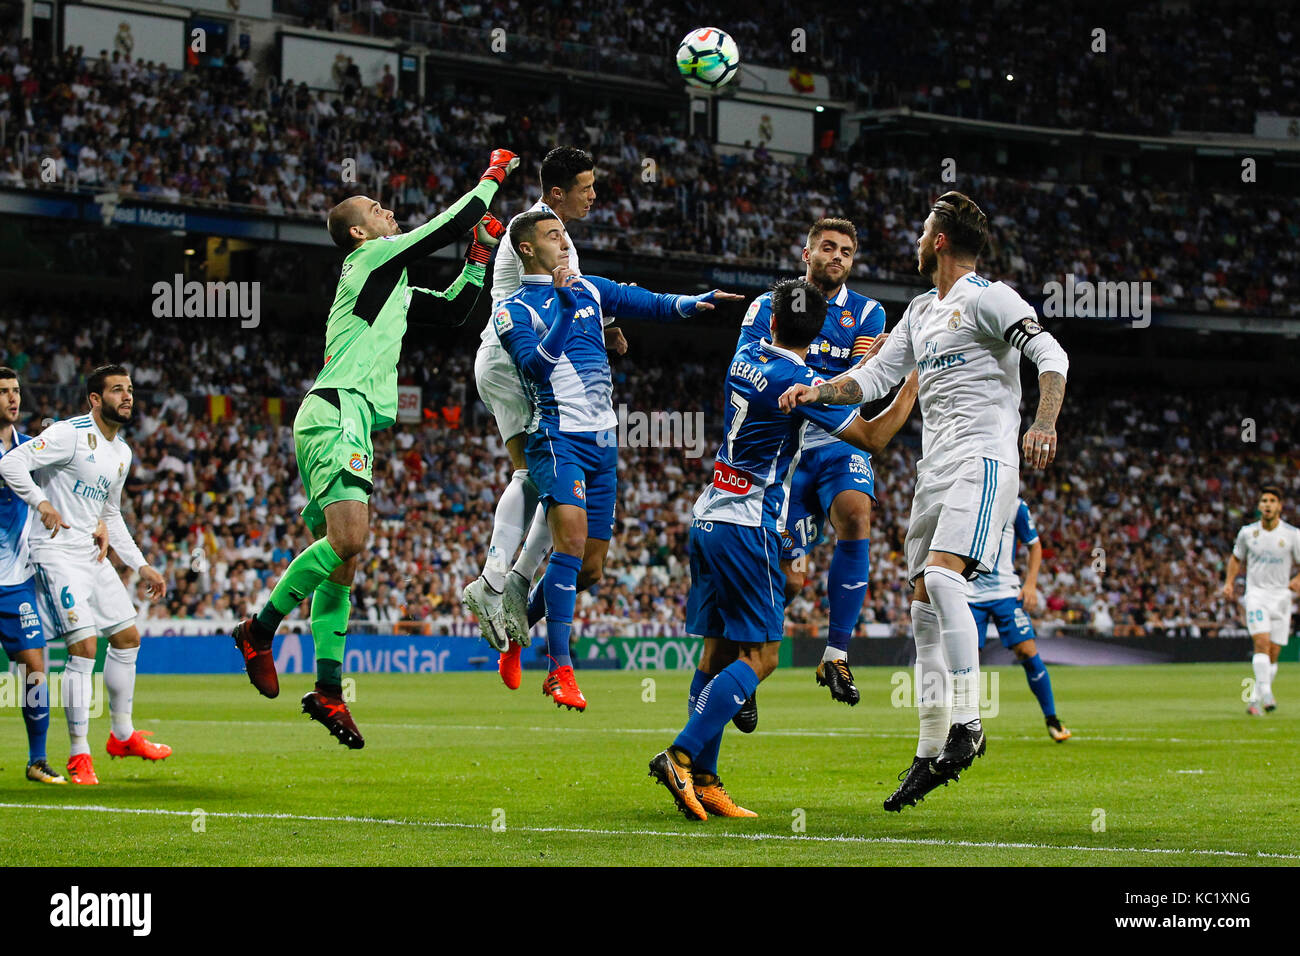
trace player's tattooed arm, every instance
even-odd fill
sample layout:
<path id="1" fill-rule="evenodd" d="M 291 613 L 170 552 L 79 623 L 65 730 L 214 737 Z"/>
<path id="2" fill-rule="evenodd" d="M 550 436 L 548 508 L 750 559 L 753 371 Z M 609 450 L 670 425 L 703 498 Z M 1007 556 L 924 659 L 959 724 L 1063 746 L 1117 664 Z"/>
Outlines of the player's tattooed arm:
<path id="1" fill-rule="evenodd" d="M 799 384 L 791 386 L 779 397 L 778 406 L 782 412 L 790 412 L 798 405 L 821 404 L 842 405 L 861 404 L 864 398 L 861 385 L 845 373 L 820 386 Z"/>
<path id="2" fill-rule="evenodd" d="M 1058 372 L 1050 371 L 1039 375 L 1040 396 L 1037 414 L 1034 422 L 1024 436 L 1023 451 L 1026 462 L 1031 467 L 1044 468 L 1054 460 L 1057 447 L 1056 421 L 1062 405 L 1065 389 L 1065 376 Z"/>

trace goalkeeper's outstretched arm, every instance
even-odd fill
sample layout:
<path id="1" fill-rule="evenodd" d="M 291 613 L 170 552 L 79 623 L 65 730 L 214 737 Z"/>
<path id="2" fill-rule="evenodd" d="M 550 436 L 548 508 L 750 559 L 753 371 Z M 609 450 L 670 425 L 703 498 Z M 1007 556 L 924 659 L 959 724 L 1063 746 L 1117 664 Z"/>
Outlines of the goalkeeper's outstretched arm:
<path id="1" fill-rule="evenodd" d="M 504 231 L 502 223 L 489 213 L 485 215 L 475 227 L 473 236 L 466 252 L 466 262 L 460 274 L 446 290 L 441 291 L 412 287 L 407 317 L 408 325 L 416 327 L 452 328 L 463 324 L 474 308 L 483 289 L 487 264 Z"/>

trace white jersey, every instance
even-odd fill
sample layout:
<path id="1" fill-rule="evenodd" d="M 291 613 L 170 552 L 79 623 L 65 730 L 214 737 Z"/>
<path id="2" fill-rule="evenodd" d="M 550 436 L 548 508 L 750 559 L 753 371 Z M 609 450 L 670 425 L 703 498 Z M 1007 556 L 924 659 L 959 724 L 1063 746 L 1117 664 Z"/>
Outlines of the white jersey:
<path id="1" fill-rule="evenodd" d="M 493 281 L 491 295 L 493 308 L 491 314 L 495 314 L 495 305 L 515 294 L 523 284 L 523 267 L 521 259 L 510 238 L 508 225 L 507 230 L 497 248 L 493 266 Z M 481 336 L 483 345 L 501 345 L 493 322 L 490 317 Z M 581 275 L 578 254 L 566 230 L 569 255 L 568 267 L 573 273 Z M 540 199 L 525 212 L 550 211 L 550 207 Z M 510 220 L 511 225 L 514 221 L 517 216 Z"/>
<path id="2" fill-rule="evenodd" d="M 79 558 L 94 553 L 93 534 L 101 517 L 108 529 L 110 544 L 127 567 L 137 569 L 146 563 L 120 515 L 120 500 L 132 460 L 132 451 L 120 434 L 111 441 L 104 436 L 90 414 L 52 424 L 37 437 L 14 448 L 0 459 L 0 475 L 8 486 L 29 505 L 31 512 L 28 540 L 32 560 L 36 563 L 69 555 Z M 47 499 L 68 526 L 53 537 L 40 521 L 37 508 Z"/>
<path id="3" fill-rule="evenodd" d="M 969 272 L 957 280 L 942 300 L 936 288 L 913 299 L 878 355 L 847 373 L 863 387 L 864 402 L 881 398 L 915 367 L 919 372 L 919 399 L 923 415 L 922 467 L 936 470 L 970 458 L 988 458 L 1019 468 L 1020 387 L 1019 360 L 1022 351 L 1034 361 L 1040 373 L 1054 371 L 1066 376 L 1069 362 L 1063 348 L 1036 321 L 1034 309 L 1010 287 Z"/>
<path id="4" fill-rule="evenodd" d="M 1233 549 L 1233 556 L 1246 565 L 1246 593 L 1287 591 L 1290 580 L 1300 568 L 1300 529 L 1280 520 L 1272 530 L 1263 529 L 1262 522 L 1251 523 L 1239 531 Z"/>

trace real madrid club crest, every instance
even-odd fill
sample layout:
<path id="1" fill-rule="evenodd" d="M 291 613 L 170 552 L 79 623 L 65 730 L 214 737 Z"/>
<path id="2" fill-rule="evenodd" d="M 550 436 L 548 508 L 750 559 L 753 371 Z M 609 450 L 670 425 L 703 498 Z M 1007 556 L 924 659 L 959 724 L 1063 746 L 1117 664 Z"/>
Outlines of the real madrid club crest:
<path id="1" fill-rule="evenodd" d="M 954 310 L 947 324 L 948 329 L 955 332 L 960 327 L 961 321 L 961 314 L 960 310 Z"/>
<path id="2" fill-rule="evenodd" d="M 1260 534 L 1260 530 L 1257 528 L 1253 531 L 1252 536 L 1254 538 L 1258 538 Z"/>
<path id="3" fill-rule="evenodd" d="M 96 436 L 92 433 L 87 433 L 87 439 L 89 448 L 93 451 L 97 446 L 97 440 Z"/>

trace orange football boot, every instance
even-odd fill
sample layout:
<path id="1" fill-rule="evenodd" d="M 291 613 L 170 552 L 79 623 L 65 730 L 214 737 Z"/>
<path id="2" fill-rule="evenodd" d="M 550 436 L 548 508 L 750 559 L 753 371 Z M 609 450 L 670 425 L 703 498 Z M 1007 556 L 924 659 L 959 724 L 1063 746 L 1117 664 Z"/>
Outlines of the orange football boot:
<path id="1" fill-rule="evenodd" d="M 522 645 L 510 640 L 509 650 L 500 654 L 498 665 L 498 671 L 501 678 L 506 687 L 512 690 L 519 689 L 522 680 L 521 657 Z"/>
<path id="2" fill-rule="evenodd" d="M 68 761 L 67 766 L 68 781 L 73 784 L 90 785 L 98 785 L 99 781 L 93 767 L 92 759 L 89 753 L 84 753 L 71 756 Z"/>
<path id="3" fill-rule="evenodd" d="M 543 694 L 552 697 L 558 707 L 563 706 L 583 712 L 588 704 L 577 686 L 572 666 L 565 665 L 557 668 L 549 673 L 543 684 Z"/>
<path id="4" fill-rule="evenodd" d="M 172 754 L 172 749 L 169 745 L 152 743 L 144 738 L 154 735 L 152 731 L 137 730 L 124 742 L 111 733 L 106 745 L 106 751 L 111 758 L 136 756 L 155 761 L 164 759 Z"/>

